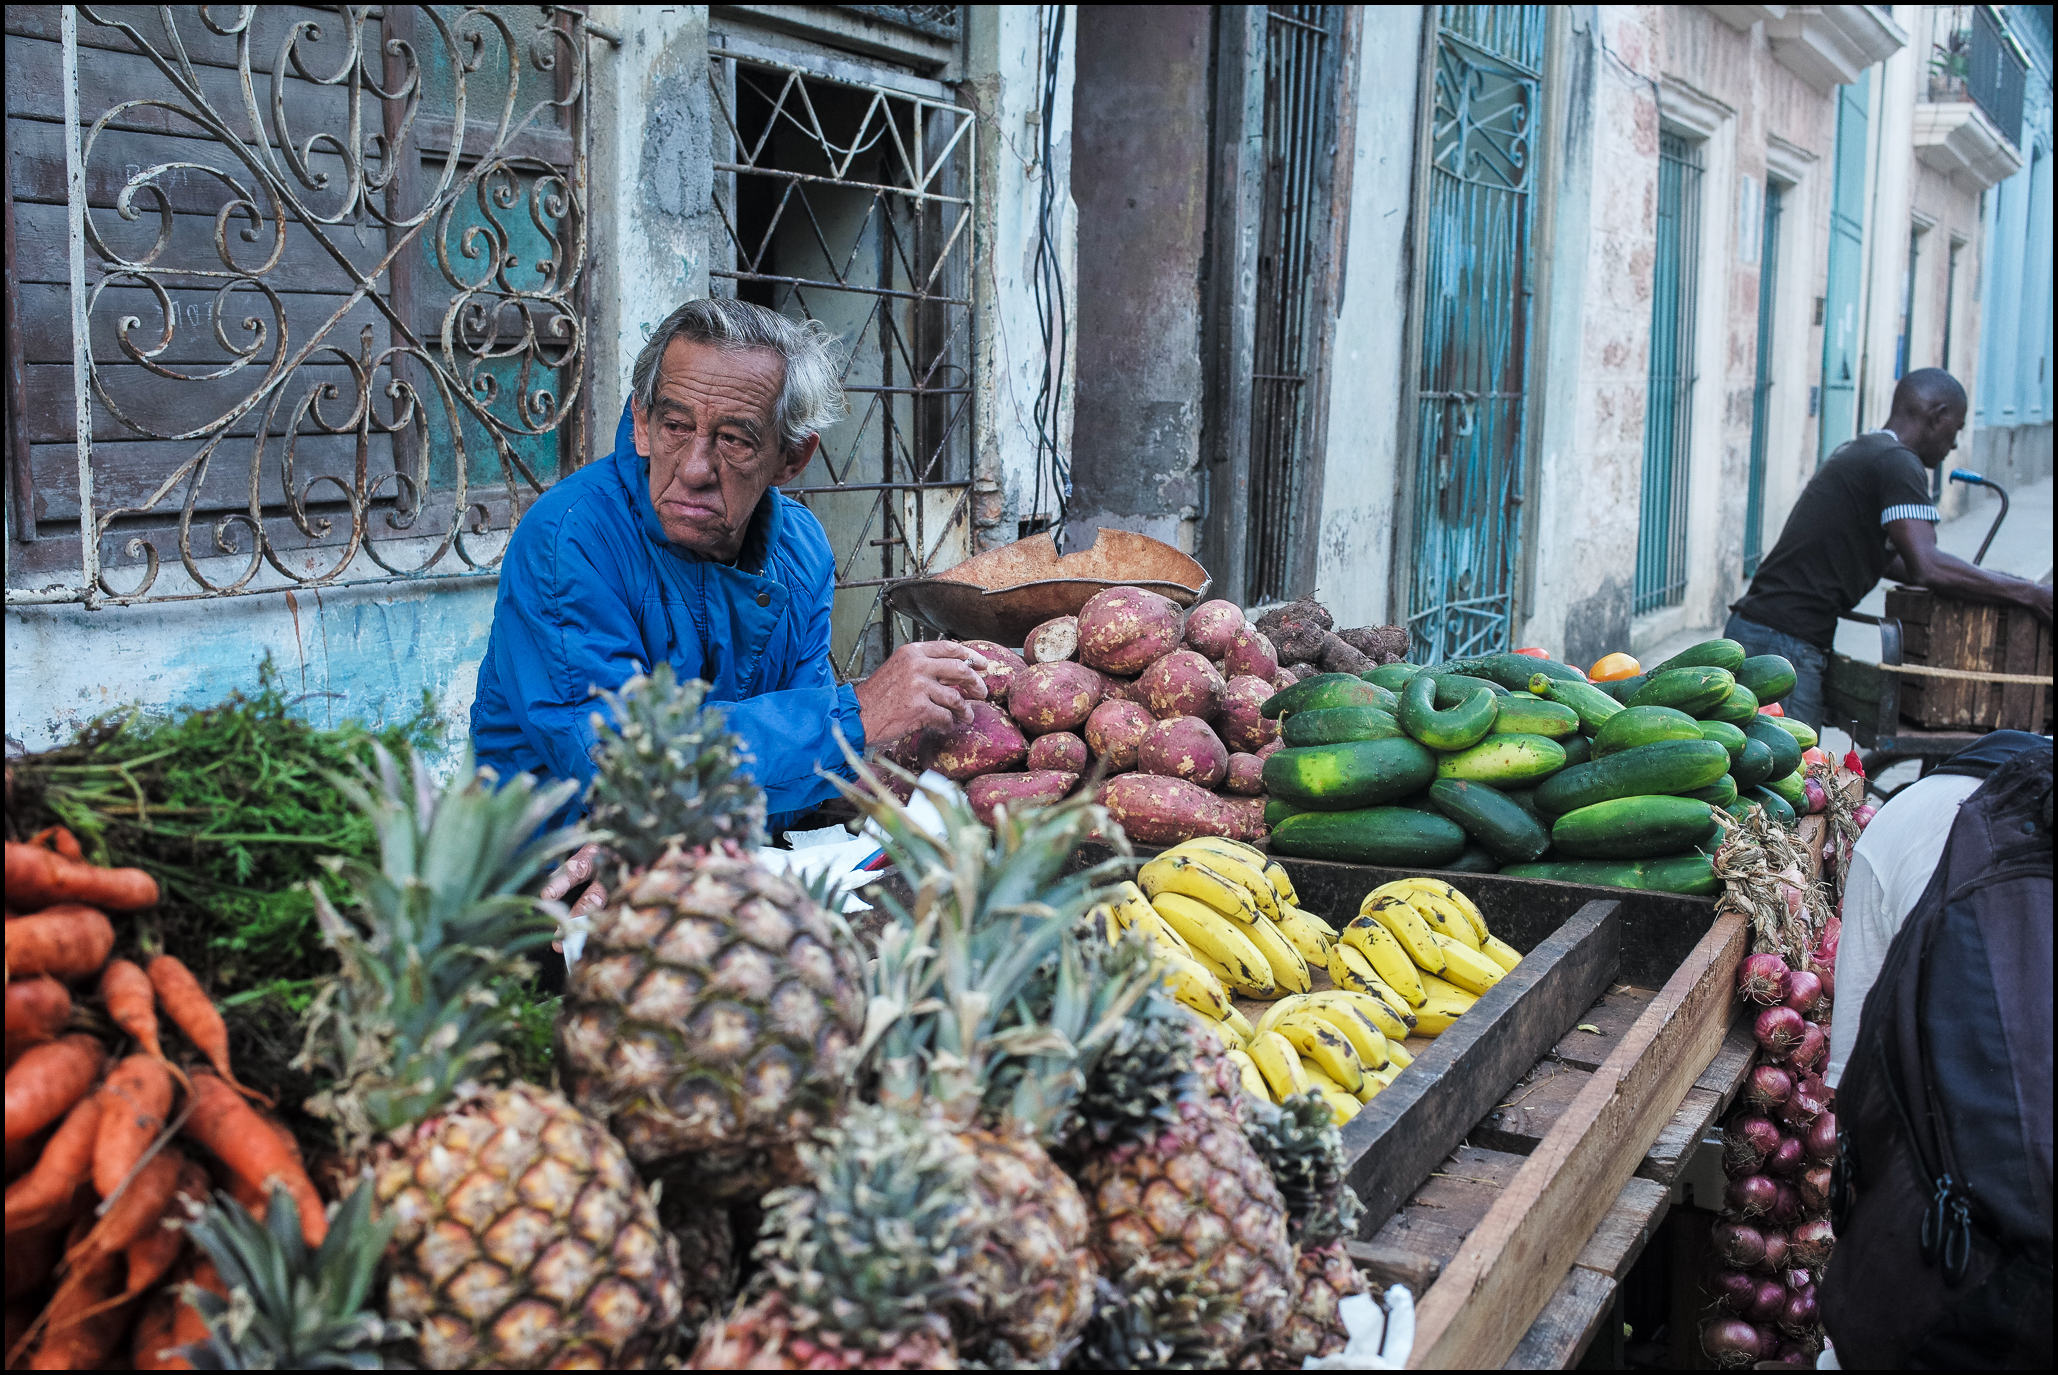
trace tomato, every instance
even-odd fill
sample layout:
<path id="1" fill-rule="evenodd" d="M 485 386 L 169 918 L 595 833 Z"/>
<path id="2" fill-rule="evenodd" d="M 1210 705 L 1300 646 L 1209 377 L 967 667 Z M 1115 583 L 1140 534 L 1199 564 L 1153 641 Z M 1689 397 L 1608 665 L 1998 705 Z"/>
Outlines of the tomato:
<path id="1" fill-rule="evenodd" d="M 1597 682 L 1617 681 L 1634 677 L 1642 672 L 1640 663 L 1633 657 L 1625 653 L 1617 652 L 1605 655 L 1594 664 L 1588 675 L 1590 681 Z"/>
<path id="2" fill-rule="evenodd" d="M 1784 710 L 1778 702 L 1772 702 L 1759 707 L 1759 714 L 1763 714 L 1778 717 L 1784 717 Z"/>
<path id="3" fill-rule="evenodd" d="M 1802 752 L 1803 765 L 1804 769 L 1819 765 L 1827 766 L 1830 757 L 1818 747 L 1809 747 Z"/>
<path id="4" fill-rule="evenodd" d="M 1532 647 L 1525 647 L 1514 650 L 1516 654 L 1542 659 L 1549 659 L 1550 655 L 1543 649 Z"/>

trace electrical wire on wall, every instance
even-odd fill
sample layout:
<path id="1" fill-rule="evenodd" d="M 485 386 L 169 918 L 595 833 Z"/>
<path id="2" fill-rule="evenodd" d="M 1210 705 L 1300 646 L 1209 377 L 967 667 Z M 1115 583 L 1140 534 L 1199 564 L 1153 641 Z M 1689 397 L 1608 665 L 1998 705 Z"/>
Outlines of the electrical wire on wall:
<path id="1" fill-rule="evenodd" d="M 1070 456 L 1062 449 L 1062 388 L 1067 369 L 1068 314 L 1059 245 L 1061 205 L 1052 154 L 1053 130 L 1057 112 L 1057 91 L 1067 6 L 1043 6 L 1048 23 L 1040 64 L 1041 92 L 1038 159 L 1040 182 L 1032 288 L 1043 349 L 1043 369 L 1033 414 L 1036 446 L 1036 479 L 1030 516 L 1050 515 L 1049 534 L 1062 545 L 1067 509 L 1072 490 Z"/>

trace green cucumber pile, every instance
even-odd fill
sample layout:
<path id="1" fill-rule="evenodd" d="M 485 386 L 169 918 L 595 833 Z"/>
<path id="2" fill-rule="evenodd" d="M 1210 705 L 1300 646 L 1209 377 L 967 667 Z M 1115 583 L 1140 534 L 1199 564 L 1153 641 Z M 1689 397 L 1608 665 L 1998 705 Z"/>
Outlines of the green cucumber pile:
<path id="1" fill-rule="evenodd" d="M 1794 689 L 1792 663 L 1777 655 L 1748 657 L 1736 641 L 1718 638 L 1693 646 L 1638 677 L 1597 685 L 1571 666 L 1513 652 L 1426 666 L 1395 662 L 1360 675 L 1333 672 L 1304 679 L 1267 699 L 1261 712 L 1280 721 L 1282 745 L 1263 764 L 1271 848 L 1280 854 L 1386 866 L 1481 872 L 1698 895 L 1720 891 L 1710 858 L 1728 823 L 1757 807 L 1791 827 L 1806 806 L 1802 752 L 1817 742 L 1807 725 L 1759 711 Z"/>

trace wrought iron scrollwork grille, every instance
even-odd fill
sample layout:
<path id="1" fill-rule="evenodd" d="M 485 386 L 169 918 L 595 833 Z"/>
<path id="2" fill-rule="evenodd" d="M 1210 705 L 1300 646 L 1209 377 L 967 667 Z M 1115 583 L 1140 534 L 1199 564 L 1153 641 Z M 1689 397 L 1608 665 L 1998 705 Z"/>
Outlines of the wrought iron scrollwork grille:
<path id="1" fill-rule="evenodd" d="M 817 458 L 788 492 L 823 520 L 837 561 L 832 653 L 841 673 L 859 677 L 920 631 L 891 610 L 883 596 L 891 582 L 951 566 L 969 553 L 974 144 L 972 111 L 934 97 L 823 76 L 806 69 L 716 49 L 711 55 L 716 122 L 715 203 L 727 232 L 725 262 L 710 272 L 719 287 L 784 313 L 822 320 L 849 347 L 843 378 L 852 414 L 823 435 Z"/>
<path id="2" fill-rule="evenodd" d="M 507 533 L 577 444 L 584 354 L 587 32 L 582 14 L 565 7 L 66 8 L 59 14 L 71 344 L 67 436 L 76 446 L 79 544 L 77 579 L 31 588 L 22 551 L 11 549 L 7 601 L 103 604 L 187 600 L 301 587 L 494 573 Z"/>

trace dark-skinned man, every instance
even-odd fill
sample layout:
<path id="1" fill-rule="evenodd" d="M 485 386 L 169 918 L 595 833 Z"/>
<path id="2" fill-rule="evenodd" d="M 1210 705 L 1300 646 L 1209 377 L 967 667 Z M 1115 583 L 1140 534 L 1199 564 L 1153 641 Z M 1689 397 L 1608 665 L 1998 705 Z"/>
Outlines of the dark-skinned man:
<path id="1" fill-rule="evenodd" d="M 1833 645 L 1837 618 L 1850 611 L 1883 577 L 1917 585 L 1960 599 L 2025 606 L 2049 625 L 2052 617 L 2052 588 L 1983 569 L 1937 548 L 1929 475 L 1952 452 L 1967 415 L 1967 394 L 1952 375 L 1934 368 L 1913 370 L 1897 383 L 1886 427 L 1859 436 L 1838 448 L 1813 476 L 1792 509 L 1778 541 L 1764 559 L 1745 596 L 1733 605 L 1725 633 L 1752 654 L 1781 654 L 1794 663 L 1798 682 L 1782 709 L 1813 727 L 1822 725 L 1824 671 Z"/>

